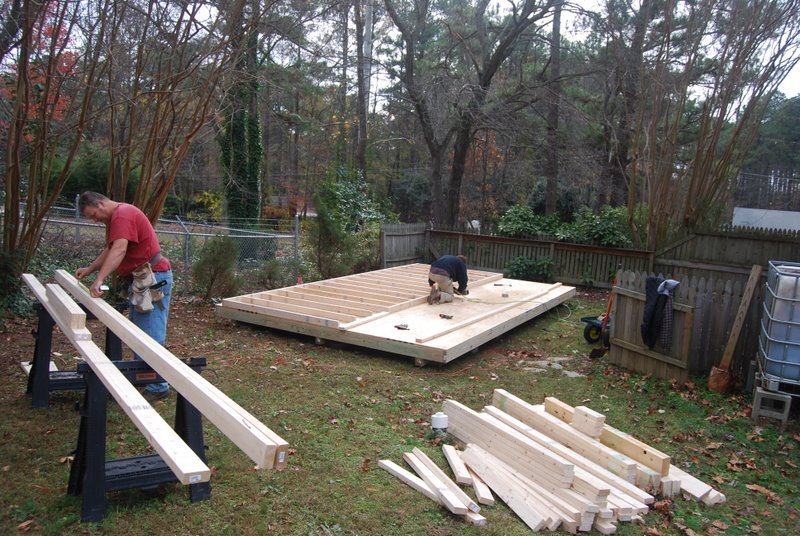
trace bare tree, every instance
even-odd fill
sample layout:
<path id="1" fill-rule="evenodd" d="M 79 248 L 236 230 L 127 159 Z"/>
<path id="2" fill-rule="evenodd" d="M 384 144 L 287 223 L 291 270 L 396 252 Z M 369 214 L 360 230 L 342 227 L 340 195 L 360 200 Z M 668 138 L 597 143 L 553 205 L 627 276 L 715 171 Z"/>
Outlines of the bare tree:
<path id="1" fill-rule="evenodd" d="M 785 77 L 800 60 L 800 0 L 759 0 L 733 3 L 716 0 L 705 0 L 700 2 L 688 2 L 665 12 L 659 22 L 660 40 L 648 72 L 642 77 L 642 89 L 636 105 L 629 170 L 629 207 L 631 223 L 635 223 L 634 213 L 642 203 L 647 209 L 646 229 L 639 229 L 633 225 L 641 243 L 653 248 L 663 245 L 677 221 L 690 230 L 701 224 L 731 186 L 759 127 L 770 100 Z"/>
<path id="2" fill-rule="evenodd" d="M 88 114 L 92 98 L 104 69 L 101 59 L 102 49 L 91 45 L 80 52 L 72 41 L 83 16 L 80 3 L 70 2 L 39 4 L 35 2 L 24 2 L 18 20 L 20 36 L 14 52 L 16 57 L 15 71 L 5 78 L 14 82 L 2 88 L 13 103 L 7 122 L 3 120 L 5 141 L 4 206 L 2 256 L 2 270 L 7 274 L 19 275 L 30 262 L 43 230 L 43 220 L 48 210 L 54 205 L 67 178 L 69 168 L 76 154 L 89 121 Z M 58 152 L 64 155 L 64 163 L 59 169 L 55 163 Z M 93 25 L 94 31 L 105 32 L 111 29 L 100 25 Z M 107 3 L 100 8 L 108 9 Z"/>
<path id="3" fill-rule="evenodd" d="M 13 52 L 16 56 L 12 110 L 6 134 L 5 212 L 2 248 L 9 272 L 18 274 L 26 268 L 39 241 L 47 211 L 54 205 L 69 175 L 71 165 L 90 125 L 108 124 L 107 137 L 99 141 L 110 148 L 113 162 L 106 193 L 120 200 L 135 169 L 139 180 L 134 200 L 154 221 L 159 215 L 179 167 L 191 143 L 213 112 L 214 96 L 225 71 L 238 52 L 226 46 L 232 30 L 225 17 L 242 9 L 246 0 L 229 0 L 225 12 L 213 17 L 200 4 L 149 0 L 97 0 L 90 2 L 48 2 L 44 11 L 36 13 L 37 2 L 24 2 L 20 42 Z M 54 158 L 55 154 L 64 154 L 63 163 Z M 42 81 L 31 84 L 39 75 Z"/>
<path id="4" fill-rule="evenodd" d="M 402 10 L 396 0 L 385 0 L 385 6 L 402 39 L 401 68 L 393 74 L 400 80 L 416 113 L 431 160 L 431 188 L 433 203 L 433 221 L 453 227 L 460 217 L 461 188 L 468 156 L 476 126 L 487 114 L 492 101 L 490 94 L 493 79 L 525 34 L 550 13 L 555 0 L 540 2 L 526 0 L 519 5 L 509 2 L 507 15 L 499 17 L 491 9 L 489 0 L 483 0 L 458 6 L 459 12 L 445 13 L 443 18 L 435 19 L 429 0 L 417 0 Z M 443 44 L 440 57 L 435 56 L 431 44 L 434 33 L 439 36 Z M 451 150 L 450 173 L 445 175 L 445 166 Z"/>

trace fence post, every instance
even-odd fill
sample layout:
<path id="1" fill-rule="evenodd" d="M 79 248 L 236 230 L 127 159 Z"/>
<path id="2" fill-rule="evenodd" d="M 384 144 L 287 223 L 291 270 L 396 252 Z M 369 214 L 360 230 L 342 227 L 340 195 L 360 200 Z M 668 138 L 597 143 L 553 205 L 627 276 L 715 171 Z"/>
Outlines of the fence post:
<path id="1" fill-rule="evenodd" d="M 380 229 L 379 242 L 380 265 L 381 269 L 387 268 L 386 253 L 386 233 L 382 224 Z"/>
<path id="2" fill-rule="evenodd" d="M 189 264 L 190 260 L 189 254 L 190 244 L 190 234 L 188 228 L 184 224 L 178 215 L 176 213 L 175 217 L 179 224 L 180 224 L 184 231 L 183 257 L 184 265 L 184 285 L 189 289 L 189 272 L 190 268 Z"/>
<path id="3" fill-rule="evenodd" d="M 75 217 L 76 221 L 75 230 L 75 242 L 79 244 L 80 238 L 80 228 L 79 221 L 81 217 L 79 206 L 79 194 L 76 194 L 75 199 Z"/>
<path id="4" fill-rule="evenodd" d="M 299 214 L 295 212 L 294 221 L 294 262 L 295 268 L 294 281 L 299 282 L 300 273 L 299 258 Z"/>

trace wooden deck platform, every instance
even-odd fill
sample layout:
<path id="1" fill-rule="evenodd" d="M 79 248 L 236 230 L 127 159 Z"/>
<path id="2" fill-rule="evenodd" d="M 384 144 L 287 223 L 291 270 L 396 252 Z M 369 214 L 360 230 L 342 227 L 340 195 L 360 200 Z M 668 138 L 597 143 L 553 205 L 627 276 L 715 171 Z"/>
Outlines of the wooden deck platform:
<path id="1" fill-rule="evenodd" d="M 428 361 L 446 363 L 552 308 L 574 296 L 575 287 L 506 279 L 501 274 L 469 269 L 469 296 L 455 298 L 454 303 L 430 305 L 426 301 L 429 291 L 427 280 L 429 264 L 413 264 L 224 299 L 216 309 L 219 316 L 243 322 L 413 357 L 419 366 Z"/>

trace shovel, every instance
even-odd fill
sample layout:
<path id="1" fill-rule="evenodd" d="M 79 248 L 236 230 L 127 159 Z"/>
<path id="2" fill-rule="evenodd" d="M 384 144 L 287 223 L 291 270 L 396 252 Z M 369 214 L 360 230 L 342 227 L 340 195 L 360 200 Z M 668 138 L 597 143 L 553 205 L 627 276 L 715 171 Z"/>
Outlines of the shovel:
<path id="1" fill-rule="evenodd" d="M 735 348 L 748 310 L 754 293 L 761 276 L 762 268 L 760 265 L 753 265 L 731 330 L 719 367 L 712 367 L 709 375 L 708 386 L 709 390 L 725 394 L 729 388 L 732 380 L 731 375 L 729 370 Z"/>

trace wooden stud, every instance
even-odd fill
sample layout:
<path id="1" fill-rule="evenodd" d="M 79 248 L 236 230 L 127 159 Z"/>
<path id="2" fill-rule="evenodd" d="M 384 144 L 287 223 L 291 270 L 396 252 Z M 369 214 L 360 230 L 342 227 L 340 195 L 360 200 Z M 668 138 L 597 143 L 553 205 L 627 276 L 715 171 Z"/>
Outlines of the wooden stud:
<path id="1" fill-rule="evenodd" d="M 476 497 L 478 503 L 485 505 L 494 505 L 495 501 L 494 497 L 488 485 L 477 475 L 473 471 L 467 467 L 468 472 L 472 478 L 472 484 Z"/>
<path id="2" fill-rule="evenodd" d="M 412 453 L 404 453 L 403 458 L 431 489 L 434 490 L 442 503 L 450 512 L 460 515 L 465 515 L 469 510 L 464 502 L 461 501 L 452 490 L 445 485 L 424 463 Z"/>
<path id="3" fill-rule="evenodd" d="M 480 506 L 474 501 L 454 482 L 420 449 L 415 447 L 412 451 L 415 456 L 446 486 L 450 489 L 457 498 L 471 511 L 476 512 L 480 512 Z"/>
<path id="4" fill-rule="evenodd" d="M 493 404 L 505 412 L 530 425 L 603 467 L 631 482 L 636 480 L 636 464 L 631 459 L 576 431 L 571 427 L 545 411 L 543 406 L 534 406 L 503 390 L 495 389 L 493 397 Z"/>
<path id="5" fill-rule="evenodd" d="M 81 333 L 85 330 L 84 325 L 76 311 L 80 312 L 85 320 L 85 313 L 56 285 L 48 285 L 46 290 L 32 274 L 24 274 L 23 279 L 54 320 L 61 326 L 63 332 L 133 423 L 140 431 L 182 484 L 192 484 L 210 481 L 211 470 L 184 441 L 163 419 L 143 397 L 116 366 L 90 339 L 76 337 L 75 332 Z M 76 326 L 74 332 L 70 325 Z M 68 313 L 69 318 L 62 317 Z"/>
<path id="6" fill-rule="evenodd" d="M 461 459 L 459 454 L 454 446 L 444 444 L 442 448 L 444 455 L 448 462 L 450 467 L 454 474 L 456 483 L 467 485 L 473 485 L 472 476 L 469 472 L 466 466 Z"/>
<path id="7" fill-rule="evenodd" d="M 283 468 L 287 464 L 288 443 L 233 401 L 213 385 L 136 326 L 104 300 L 91 297 L 85 287 L 66 271 L 59 269 L 56 273 L 56 280 L 74 296 L 126 344 L 144 360 L 229 438 L 262 469 Z"/>

